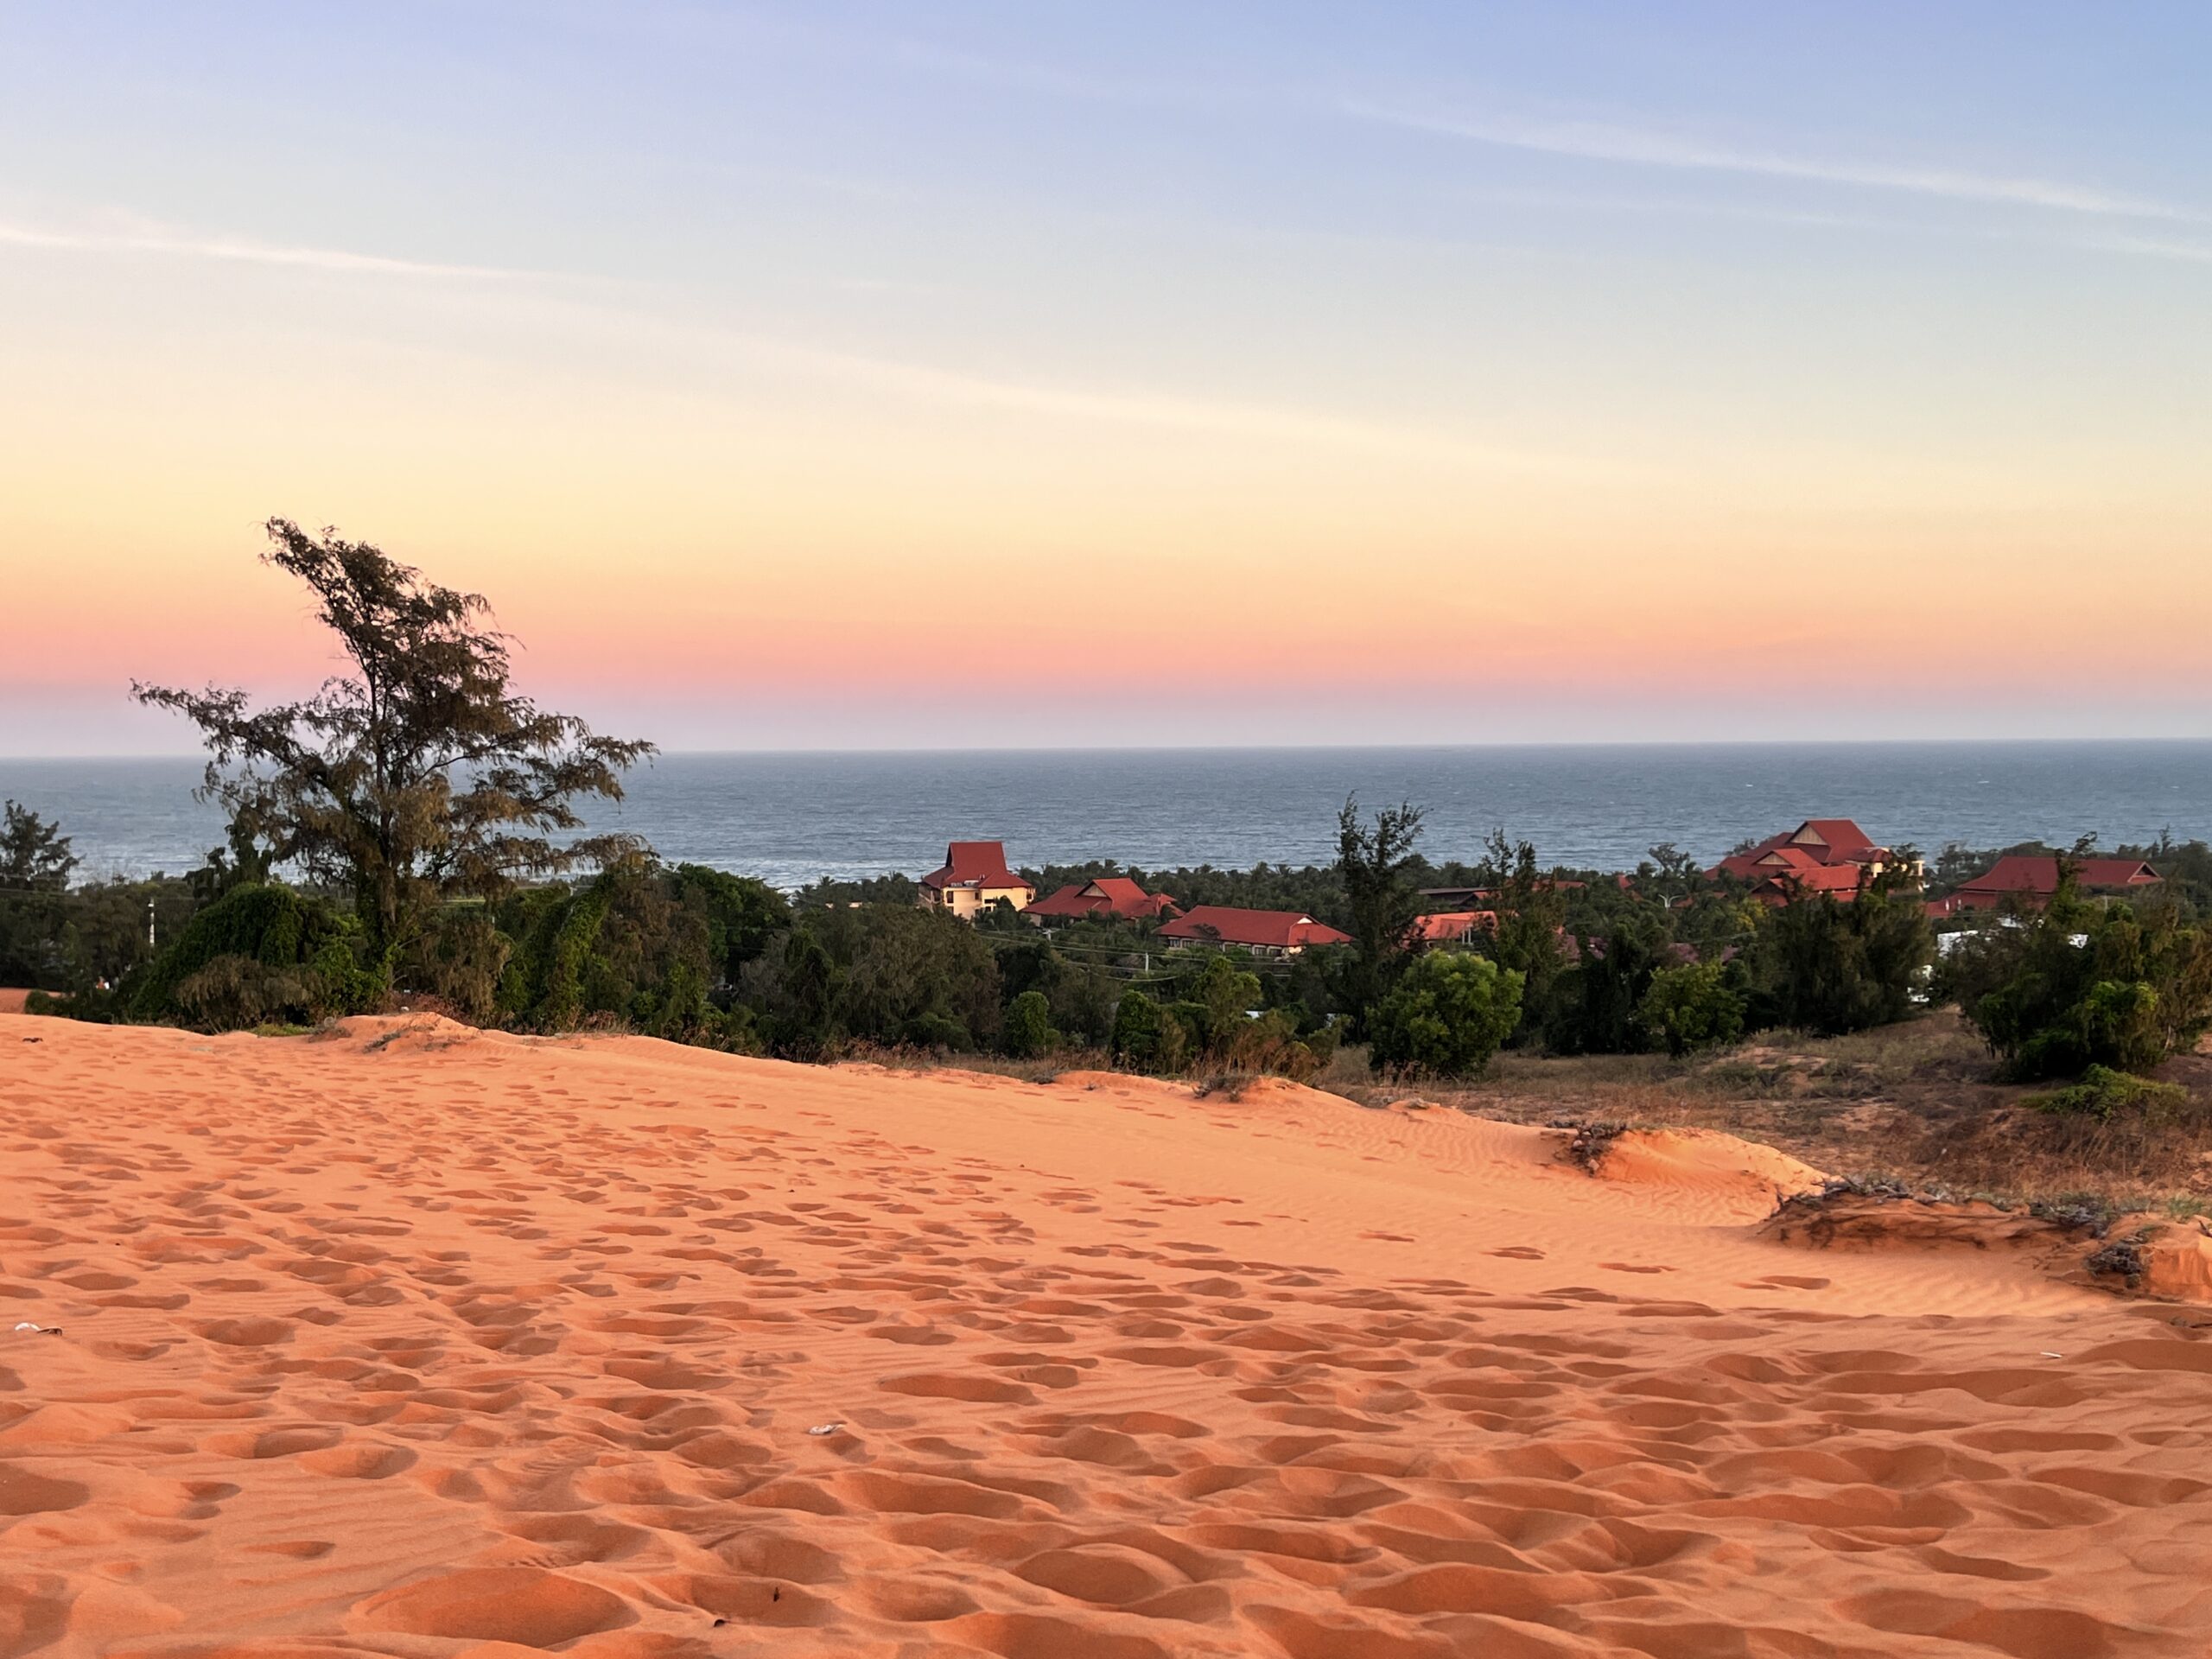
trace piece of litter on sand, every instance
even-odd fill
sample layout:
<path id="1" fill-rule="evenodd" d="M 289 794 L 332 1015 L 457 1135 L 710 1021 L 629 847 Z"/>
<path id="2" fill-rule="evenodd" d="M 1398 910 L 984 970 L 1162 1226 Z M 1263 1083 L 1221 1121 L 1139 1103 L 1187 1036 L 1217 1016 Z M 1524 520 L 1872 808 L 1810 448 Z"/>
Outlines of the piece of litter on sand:
<path id="1" fill-rule="evenodd" d="M 14 1328 L 15 1333 L 29 1333 L 59 1335 L 63 1334 L 60 1326 L 43 1326 L 33 1322 L 24 1321 L 17 1324 Z"/>
<path id="2" fill-rule="evenodd" d="M 2056 1351 L 2044 1351 L 2041 1357 L 2051 1359 L 2062 1359 L 2063 1355 Z"/>
<path id="3" fill-rule="evenodd" d="M 806 1431 L 809 1435 L 819 1437 L 830 1435 L 842 1432 L 844 1427 L 842 1422 L 833 1422 L 810 1427 Z"/>

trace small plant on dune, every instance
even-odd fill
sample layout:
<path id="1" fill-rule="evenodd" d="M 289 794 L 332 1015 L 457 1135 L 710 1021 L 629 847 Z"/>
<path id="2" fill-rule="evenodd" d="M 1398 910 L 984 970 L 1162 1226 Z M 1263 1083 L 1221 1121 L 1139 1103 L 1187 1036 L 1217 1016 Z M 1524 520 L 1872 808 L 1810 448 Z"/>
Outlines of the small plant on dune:
<path id="1" fill-rule="evenodd" d="M 2079 1082 L 2048 1093 L 2030 1097 L 2027 1103 L 2047 1114 L 2091 1117 L 2105 1122 L 2124 1116 L 2139 1116 L 2152 1122 L 2170 1122 L 2182 1115 L 2190 1104 L 2189 1092 L 2177 1085 L 2160 1083 L 2098 1065 L 2090 1065 Z"/>
<path id="2" fill-rule="evenodd" d="M 1630 1128 L 1626 1123 L 1608 1122 L 1586 1124 L 1578 1127 L 1566 1150 L 1567 1158 L 1588 1173 L 1595 1174 L 1612 1146 Z"/>

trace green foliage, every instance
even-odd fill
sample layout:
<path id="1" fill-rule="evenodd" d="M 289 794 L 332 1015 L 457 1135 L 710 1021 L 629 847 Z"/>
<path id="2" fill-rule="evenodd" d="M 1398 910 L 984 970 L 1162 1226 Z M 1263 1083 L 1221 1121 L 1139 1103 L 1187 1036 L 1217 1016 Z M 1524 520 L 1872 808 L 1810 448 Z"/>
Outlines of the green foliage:
<path id="1" fill-rule="evenodd" d="M 2093 1063 L 2087 1067 L 2079 1082 L 2044 1095 L 2031 1097 L 2028 1103 L 2049 1114 L 2088 1116 L 2107 1122 L 2121 1116 L 2137 1116 L 2154 1123 L 2172 1122 L 2189 1109 L 2189 1092 L 2177 1085 L 2158 1083 Z"/>
<path id="2" fill-rule="evenodd" d="M 917 881 L 904 874 L 895 874 L 855 880 L 842 880 L 824 877 L 799 889 L 792 902 L 792 908 L 801 912 L 826 908 L 843 908 L 860 904 L 907 906 L 918 905 L 921 891 Z"/>
<path id="3" fill-rule="evenodd" d="M 241 886 L 195 915 L 132 986 L 127 1007 L 131 1019 L 148 1021 L 176 1020 L 213 1029 L 249 1028 L 274 1018 L 301 1024 L 375 1007 L 385 994 L 385 982 L 360 962 L 361 931 L 356 922 L 321 899 L 281 885 Z"/>
<path id="4" fill-rule="evenodd" d="M 1414 849 L 1422 824 L 1422 810 L 1408 802 L 1377 811 L 1371 824 L 1362 824 L 1356 797 L 1347 798 L 1339 813 L 1336 874 L 1344 891 L 1351 944 L 1344 965 L 1343 997 L 1357 1033 L 1396 979 L 1407 951 L 1407 934 L 1422 904 L 1414 878 Z"/>
<path id="5" fill-rule="evenodd" d="M 1020 993 L 1008 1006 L 1003 1025 L 1002 1042 L 1006 1053 L 1018 1058 L 1040 1058 L 1055 1051 L 1060 1046 L 1061 1034 L 1052 1027 L 1050 1001 L 1042 990 L 1030 989 Z"/>
<path id="6" fill-rule="evenodd" d="M 480 1023 L 492 1018 L 498 1009 L 500 984 L 514 945 L 484 905 L 470 902 L 444 907 L 430 918 L 408 959 L 404 981 L 410 987 L 429 992 L 462 1020 Z"/>
<path id="7" fill-rule="evenodd" d="M 71 839 L 60 833 L 59 827 L 10 799 L 4 803 L 4 817 L 0 818 L 0 892 L 60 892 L 67 888 L 69 874 L 80 861 L 71 851 Z"/>
<path id="8" fill-rule="evenodd" d="M 1674 960 L 1662 925 L 1649 913 L 1620 914 L 1607 938 L 1577 939 L 1578 961 L 1554 980 L 1543 1028 L 1547 1046 L 1559 1054 L 1640 1052 L 1648 1039 L 1637 1015 L 1656 972 Z"/>
<path id="9" fill-rule="evenodd" d="M 1904 1020 L 1915 1010 L 1914 995 L 1932 960 L 1935 942 L 1922 905 L 1902 870 L 1894 868 L 1872 880 L 1851 902 L 1840 903 L 1827 893 L 1793 895 L 1783 906 L 1764 909 L 1751 950 L 1753 982 L 1758 994 L 1752 1024 L 1788 1026 L 1831 1036 Z"/>
<path id="10" fill-rule="evenodd" d="M 772 938 L 791 925 L 791 908 L 782 896 L 759 879 L 736 875 L 693 864 L 679 864 L 668 874 L 675 903 L 700 915 L 707 928 L 707 955 L 717 982 L 734 983 L 745 964 L 760 957 Z"/>
<path id="11" fill-rule="evenodd" d="M 993 951 L 972 927 L 938 912 L 906 906 L 868 906 L 804 915 L 800 930 L 819 938 L 838 970 L 841 982 L 833 1015 L 838 1033 L 850 1040 L 881 1044 L 913 1044 L 965 1049 L 989 1046 L 998 1036 L 1001 984 Z"/>
<path id="12" fill-rule="evenodd" d="M 585 795 L 620 799 L 621 772 L 653 752 L 651 745 L 598 736 L 577 718 L 542 711 L 512 688 L 508 639 L 486 626 L 486 601 L 432 584 L 372 545 L 307 535 L 288 520 L 269 520 L 267 562 L 304 582 L 354 671 L 330 678 L 309 700 L 254 709 L 244 690 L 192 690 L 133 684 L 138 701 L 182 714 L 200 728 L 210 755 L 201 794 L 229 810 L 234 838 L 316 880 L 351 889 L 372 969 L 392 973 L 441 899 L 502 895 L 518 877 L 544 877 L 632 849 L 628 837 L 597 836 L 563 845 L 552 837 L 582 826 L 573 803 Z"/>
<path id="13" fill-rule="evenodd" d="M 1518 1024 L 1524 980 L 1519 972 L 1502 969 L 1487 957 L 1465 952 L 1432 951 L 1417 957 L 1372 1014 L 1370 1021 L 1370 1064 L 1377 1072 L 1425 1072 L 1457 1078 L 1478 1073 Z"/>
<path id="14" fill-rule="evenodd" d="M 1111 1035 L 1111 1051 L 1116 1065 L 1126 1070 L 1162 1075 L 1179 1071 L 1190 1060 L 1190 1043 L 1184 1026 L 1166 1015 L 1157 1001 L 1144 991 L 1132 987 L 1123 994 L 1117 1007 Z"/>
<path id="15" fill-rule="evenodd" d="M 2168 899 L 2098 906 L 2081 899 L 2069 868 L 2063 865 L 2059 890 L 2040 914 L 2013 918 L 1974 934 L 1945 965 L 1942 985 L 1999 1058 L 2004 1075 L 2019 1080 L 2078 1075 L 2092 1065 L 2139 1072 L 2190 1047 L 2212 1023 L 2212 931 L 2187 919 L 2180 905 Z"/>
<path id="16" fill-rule="evenodd" d="M 143 970 L 156 952 L 147 941 L 149 919 L 161 943 L 171 941 L 197 908 L 190 886 L 184 880 L 158 876 L 149 880 L 113 880 L 63 889 L 0 890 L 0 984 L 68 992 L 76 1017 L 93 1017 L 89 1011 L 111 1005 L 105 993 Z"/>
<path id="17" fill-rule="evenodd" d="M 1554 986 L 1566 969 L 1560 944 L 1567 914 L 1567 895 L 1555 874 L 1548 877 L 1539 870 L 1535 847 L 1529 842 L 1512 842 L 1501 828 L 1489 836 L 1484 860 L 1478 867 L 1478 885 L 1494 893 L 1491 904 L 1499 920 L 1487 952 L 1503 970 L 1520 975 L 1524 988 L 1517 1035 L 1529 1038 L 1559 998 Z"/>
<path id="18" fill-rule="evenodd" d="M 1718 962 L 1680 964 L 1660 968 L 1652 974 L 1637 1008 L 1637 1023 L 1647 1039 L 1677 1058 L 1699 1049 L 1726 1044 L 1742 1033 L 1746 1002 L 1732 984 L 1726 967 Z"/>
<path id="19" fill-rule="evenodd" d="M 763 1032 L 772 1052 L 803 1061 L 822 1058 L 834 1040 L 836 1008 L 842 988 L 842 973 L 812 931 L 803 927 L 785 937 L 779 950 L 760 960 L 759 1004 L 765 1014 Z"/>
<path id="20" fill-rule="evenodd" d="M 1188 1008 L 1194 1046 L 1207 1057 L 1224 1055 L 1239 1029 L 1246 1024 L 1261 995 L 1259 976 L 1245 969 L 1241 958 L 1230 951 L 1209 950 L 1198 972 L 1184 982 L 1180 1007 Z"/>

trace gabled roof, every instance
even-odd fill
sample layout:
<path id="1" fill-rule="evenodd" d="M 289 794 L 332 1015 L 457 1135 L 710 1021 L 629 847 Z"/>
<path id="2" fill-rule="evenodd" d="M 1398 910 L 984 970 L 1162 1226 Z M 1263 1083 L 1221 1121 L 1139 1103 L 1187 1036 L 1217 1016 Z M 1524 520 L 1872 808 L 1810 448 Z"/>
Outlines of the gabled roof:
<path id="1" fill-rule="evenodd" d="M 2059 859 L 2055 855 L 2012 855 L 2002 857 L 1987 871 L 1961 885 L 1959 893 L 1967 894 L 2018 893 L 2044 897 L 2056 893 L 2059 875 Z M 2153 885 L 2164 879 L 2145 861 L 2124 858 L 2085 858 L 2074 861 L 2077 883 L 2084 890 L 2108 890 Z"/>
<path id="2" fill-rule="evenodd" d="M 1173 900 L 1165 894 L 1147 894 L 1135 880 L 1123 877 L 1103 877 L 1086 882 L 1068 885 L 1029 906 L 1026 913 L 1033 918 L 1071 919 L 1104 915 L 1128 918 L 1154 917 L 1173 909 Z"/>
<path id="3" fill-rule="evenodd" d="M 1240 945 L 1256 948 L 1291 949 L 1349 942 L 1349 936 L 1319 922 L 1303 912 L 1250 910 L 1221 906 L 1198 906 L 1159 929 L 1160 938 Z"/>
<path id="4" fill-rule="evenodd" d="M 1888 861 L 1890 849 L 1873 842 L 1853 820 L 1840 818 L 1807 819 L 1793 830 L 1771 836 L 1753 847 L 1726 857 L 1707 872 L 1710 877 L 1726 873 L 1752 882 L 1780 867 L 1805 869 L 1819 867 L 1851 866 Z"/>
<path id="5" fill-rule="evenodd" d="M 1001 841 L 954 841 L 948 844 L 945 865 L 922 878 L 922 886 L 940 889 L 957 887 L 983 888 L 1029 888 L 1029 884 L 1007 867 Z"/>
<path id="6" fill-rule="evenodd" d="M 1827 851 L 1822 861 L 1833 863 L 1862 851 L 1885 852 L 1888 849 L 1878 848 L 1854 821 L 1844 818 L 1808 820 L 1789 836 L 1790 842 L 1799 845 L 1821 844 Z"/>

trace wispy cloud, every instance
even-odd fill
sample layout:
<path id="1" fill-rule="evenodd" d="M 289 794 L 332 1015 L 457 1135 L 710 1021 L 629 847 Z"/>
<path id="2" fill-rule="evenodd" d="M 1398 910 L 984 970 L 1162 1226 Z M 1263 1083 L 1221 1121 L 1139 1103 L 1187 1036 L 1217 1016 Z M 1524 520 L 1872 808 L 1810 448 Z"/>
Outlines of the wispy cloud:
<path id="1" fill-rule="evenodd" d="M 2212 264 L 2212 245 L 2177 242 L 2156 238 L 2128 236 L 2100 238 L 2087 245 L 2096 249 L 2197 264 Z"/>
<path id="2" fill-rule="evenodd" d="M 1941 166 L 1888 164 L 1811 156 L 1732 144 L 1689 135 L 1586 122 L 1549 122 L 1509 117 L 1467 117 L 1346 99 L 1338 105 L 1343 113 L 1358 119 L 1485 144 L 1642 167 L 1721 172 L 1887 190 L 1966 201 L 2028 207 L 2076 213 L 2175 221 L 2199 220 L 2203 215 L 2166 203 L 2047 179 L 1986 175 Z"/>
<path id="3" fill-rule="evenodd" d="M 168 256 L 404 278 L 482 279 L 517 277 L 529 273 L 493 267 L 407 259 L 341 250 L 271 244 L 240 238 L 148 225 L 113 230 L 69 229 L 0 219 L 0 245 L 99 254 Z"/>

